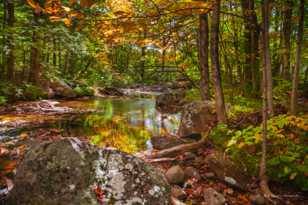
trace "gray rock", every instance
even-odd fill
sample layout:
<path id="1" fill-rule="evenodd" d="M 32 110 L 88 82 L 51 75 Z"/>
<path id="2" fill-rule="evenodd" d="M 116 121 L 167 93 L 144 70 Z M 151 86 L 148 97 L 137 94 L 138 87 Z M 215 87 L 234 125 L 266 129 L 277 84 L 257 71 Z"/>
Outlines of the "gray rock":
<path id="1" fill-rule="evenodd" d="M 184 170 L 186 180 L 187 179 L 192 178 L 196 178 L 194 179 L 200 180 L 201 178 L 199 173 L 197 169 L 191 166 L 188 166 L 190 167 L 186 167 Z"/>
<path id="2" fill-rule="evenodd" d="M 185 90 L 179 90 L 175 91 L 168 91 L 158 96 L 156 100 L 156 109 L 161 112 L 164 113 L 175 113 L 180 111 L 182 107 L 185 103 L 184 99 L 185 97 Z"/>
<path id="3" fill-rule="evenodd" d="M 202 133 L 208 131 L 216 122 L 216 115 L 214 107 L 212 102 L 198 101 L 187 104 L 187 105 L 184 106 L 181 118 L 180 127 L 179 125 L 178 135 L 183 137 L 191 135 L 195 133 Z"/>
<path id="4" fill-rule="evenodd" d="M 47 88 L 47 95 L 48 99 L 51 99 L 55 97 L 55 93 L 53 89 L 49 88 Z"/>
<path id="5" fill-rule="evenodd" d="M 174 166 L 173 166 L 167 170 L 166 174 L 165 174 L 167 179 L 170 184 L 180 184 L 184 183 L 185 177 L 185 175 L 183 169 L 178 165 Z"/>
<path id="6" fill-rule="evenodd" d="M 260 194 L 256 194 L 254 195 L 250 195 L 249 198 L 253 204 L 258 205 L 264 205 L 265 203 L 265 198 Z"/>
<path id="7" fill-rule="evenodd" d="M 11 205 L 15 204 L 22 205 L 95 205 L 105 204 L 128 205 L 148 204 L 159 205 L 168 205 L 170 198 L 170 188 L 164 176 L 157 170 L 140 159 L 116 150 L 99 149 L 86 143 L 81 142 L 75 138 L 66 138 L 66 139 L 50 142 L 45 142 L 31 146 L 26 153 L 24 158 L 18 166 L 13 189 L 9 195 L 7 204 Z"/>
<path id="8" fill-rule="evenodd" d="M 226 202 L 225 198 L 222 194 L 217 192 L 215 189 L 211 188 L 208 188 L 203 191 L 204 196 L 205 204 L 210 205 L 224 205 L 225 201 Z"/>
<path id="9" fill-rule="evenodd" d="M 73 89 L 66 83 L 62 80 L 59 79 L 55 79 L 50 82 L 50 87 L 53 91 L 55 96 L 60 97 L 70 98 L 75 97 L 77 96 Z"/>
<path id="10" fill-rule="evenodd" d="M 180 200 L 185 200 L 187 196 L 186 192 L 180 187 L 179 186 L 175 186 L 171 188 L 171 195 L 176 198 Z"/>

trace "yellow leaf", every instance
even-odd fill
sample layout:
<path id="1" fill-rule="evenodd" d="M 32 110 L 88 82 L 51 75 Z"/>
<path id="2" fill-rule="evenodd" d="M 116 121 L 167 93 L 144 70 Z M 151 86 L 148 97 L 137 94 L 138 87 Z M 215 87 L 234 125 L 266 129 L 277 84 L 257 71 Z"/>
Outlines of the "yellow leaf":
<path id="1" fill-rule="evenodd" d="M 70 12 L 72 10 L 68 7 L 64 6 L 61 7 L 63 8 L 65 12 Z"/>
<path id="2" fill-rule="evenodd" d="M 297 173 L 292 173 L 289 177 L 290 180 L 293 180 L 297 175 Z"/>
<path id="3" fill-rule="evenodd" d="M 34 2 L 31 0 L 27 0 L 27 2 L 32 8 L 37 9 L 35 8 L 39 7 L 39 4 L 35 2 Z"/>
<path id="4" fill-rule="evenodd" d="M 62 18 L 57 16 L 50 16 L 49 19 L 51 22 L 55 22 L 62 21 Z"/>
<path id="5" fill-rule="evenodd" d="M 238 148 L 241 148 L 245 146 L 245 143 L 244 142 L 241 142 L 238 144 Z"/>
<path id="6" fill-rule="evenodd" d="M 64 18 L 63 21 L 66 26 L 70 26 L 71 24 L 71 19 L 67 18 Z"/>

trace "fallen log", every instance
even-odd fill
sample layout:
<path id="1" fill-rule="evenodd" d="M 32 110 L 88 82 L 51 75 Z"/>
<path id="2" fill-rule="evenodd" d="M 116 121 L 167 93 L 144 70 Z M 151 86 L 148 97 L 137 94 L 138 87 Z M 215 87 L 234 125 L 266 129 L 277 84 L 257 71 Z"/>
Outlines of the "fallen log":
<path id="1" fill-rule="evenodd" d="M 159 158 L 149 159 L 145 159 L 145 161 L 151 163 L 166 162 L 174 161 L 178 159 L 177 157 L 171 157 L 173 158 L 169 157 L 165 157 L 167 158 Z"/>
<path id="2" fill-rule="evenodd" d="M 188 151 L 197 149 L 203 146 L 207 141 L 207 133 L 201 140 L 192 143 L 179 145 L 169 148 L 156 152 L 152 153 L 148 158 L 158 158 L 171 157 L 181 153 L 187 152 Z"/>

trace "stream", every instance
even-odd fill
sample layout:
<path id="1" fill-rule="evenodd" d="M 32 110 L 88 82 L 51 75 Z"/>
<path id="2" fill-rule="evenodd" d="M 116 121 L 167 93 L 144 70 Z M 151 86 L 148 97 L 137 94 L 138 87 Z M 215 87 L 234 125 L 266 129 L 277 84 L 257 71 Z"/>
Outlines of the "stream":
<path id="1" fill-rule="evenodd" d="M 116 148 L 129 153 L 133 153 L 145 150 L 152 150 L 151 137 L 153 136 L 169 134 L 175 134 L 179 125 L 180 119 L 180 114 L 162 114 L 155 109 L 155 97 L 145 98 L 136 98 L 118 97 L 116 98 L 100 98 L 88 99 L 68 100 L 51 103 L 57 104 L 57 107 L 71 108 L 73 110 L 93 110 L 89 113 L 77 114 L 68 114 L 64 116 L 51 113 L 47 115 L 39 113 L 31 113 L 0 115 L 0 123 L 11 120 L 13 124 L 19 121 L 27 124 L 24 128 L 17 131 L 0 135 L 1 142 L 16 139 L 24 138 L 24 136 L 30 136 L 34 138 L 44 136 L 48 138 L 54 135 L 65 137 L 77 137 L 81 139 L 86 140 L 101 147 L 108 146 Z M 38 126 L 34 126 L 36 122 L 44 120 L 45 118 L 49 123 L 42 123 Z"/>

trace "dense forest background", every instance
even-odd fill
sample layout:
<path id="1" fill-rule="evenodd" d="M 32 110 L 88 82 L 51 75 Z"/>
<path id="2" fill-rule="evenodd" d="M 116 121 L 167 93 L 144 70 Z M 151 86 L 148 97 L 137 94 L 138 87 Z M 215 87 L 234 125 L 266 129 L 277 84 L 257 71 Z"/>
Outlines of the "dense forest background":
<path id="1" fill-rule="evenodd" d="M 213 140 L 236 156 L 249 152 L 242 149 L 255 145 L 259 151 L 245 159 L 254 164 L 251 172 L 259 171 L 261 189 L 267 196 L 273 196 L 267 185 L 266 168 L 267 138 L 270 144 L 267 163 L 270 177 L 285 181 L 293 180 L 303 189 L 308 190 L 307 131 L 307 122 L 308 68 L 308 41 L 307 0 L 226 0 L 204 1 L 182 0 L 108 0 L 104 1 L 82 0 L 4 0 L 0 7 L 0 16 L 2 20 L 0 36 L 1 57 L 0 62 L 0 106 L 19 100 L 34 100 L 54 97 L 51 88 L 55 82 L 70 86 L 74 92 L 74 96 L 90 96 L 95 94 L 97 87 L 111 87 L 120 88 L 141 85 L 167 84 L 171 82 L 185 80 L 192 85 L 185 95 L 188 100 L 212 100 L 215 104 L 218 122 L 225 123 L 244 113 L 252 113 L 262 110 L 262 124 L 251 126 L 245 129 L 231 132 L 222 123 L 212 131 Z M 228 142 L 224 139 L 219 142 L 221 135 L 234 137 Z M 300 130 L 295 132 L 290 132 L 289 127 Z M 275 115 L 287 112 L 292 115 Z M 287 144 L 288 150 L 283 149 Z"/>
<path id="2" fill-rule="evenodd" d="M 262 73 L 262 54 L 264 53 L 262 45 L 262 20 L 261 1 L 246 0 L 240 1 L 221 1 L 219 22 L 214 22 L 212 8 L 213 2 L 191 1 L 180 1 L 175 3 L 170 1 L 100 1 L 96 2 L 86 1 L 18 1 L 5 0 L 1 6 L 2 31 L 1 36 L 1 96 L 8 98 L 24 98 L 23 93 L 28 89 L 32 89 L 48 87 L 48 79 L 59 78 L 69 81 L 78 81 L 90 86 L 95 85 L 107 85 L 124 86 L 136 83 L 154 83 L 171 80 L 183 76 L 195 82 L 195 87 L 201 86 L 204 99 L 213 94 L 209 89 L 212 70 L 209 65 L 218 63 L 219 77 L 227 97 L 240 95 L 250 97 L 260 97 Z M 291 88 L 293 71 L 298 71 L 299 83 L 302 89 L 307 81 L 307 40 L 304 29 L 308 23 L 300 18 L 300 4 L 305 2 L 293 1 L 269 1 L 268 35 L 269 39 L 268 47 L 270 58 L 270 69 L 273 94 L 273 99 L 279 102 L 288 100 Z M 215 62 L 210 56 L 209 44 L 214 46 L 215 41 L 219 42 L 217 49 L 219 62 Z M 299 29 L 301 23 L 305 24 Z M 297 50 L 301 45 L 302 49 Z"/>

